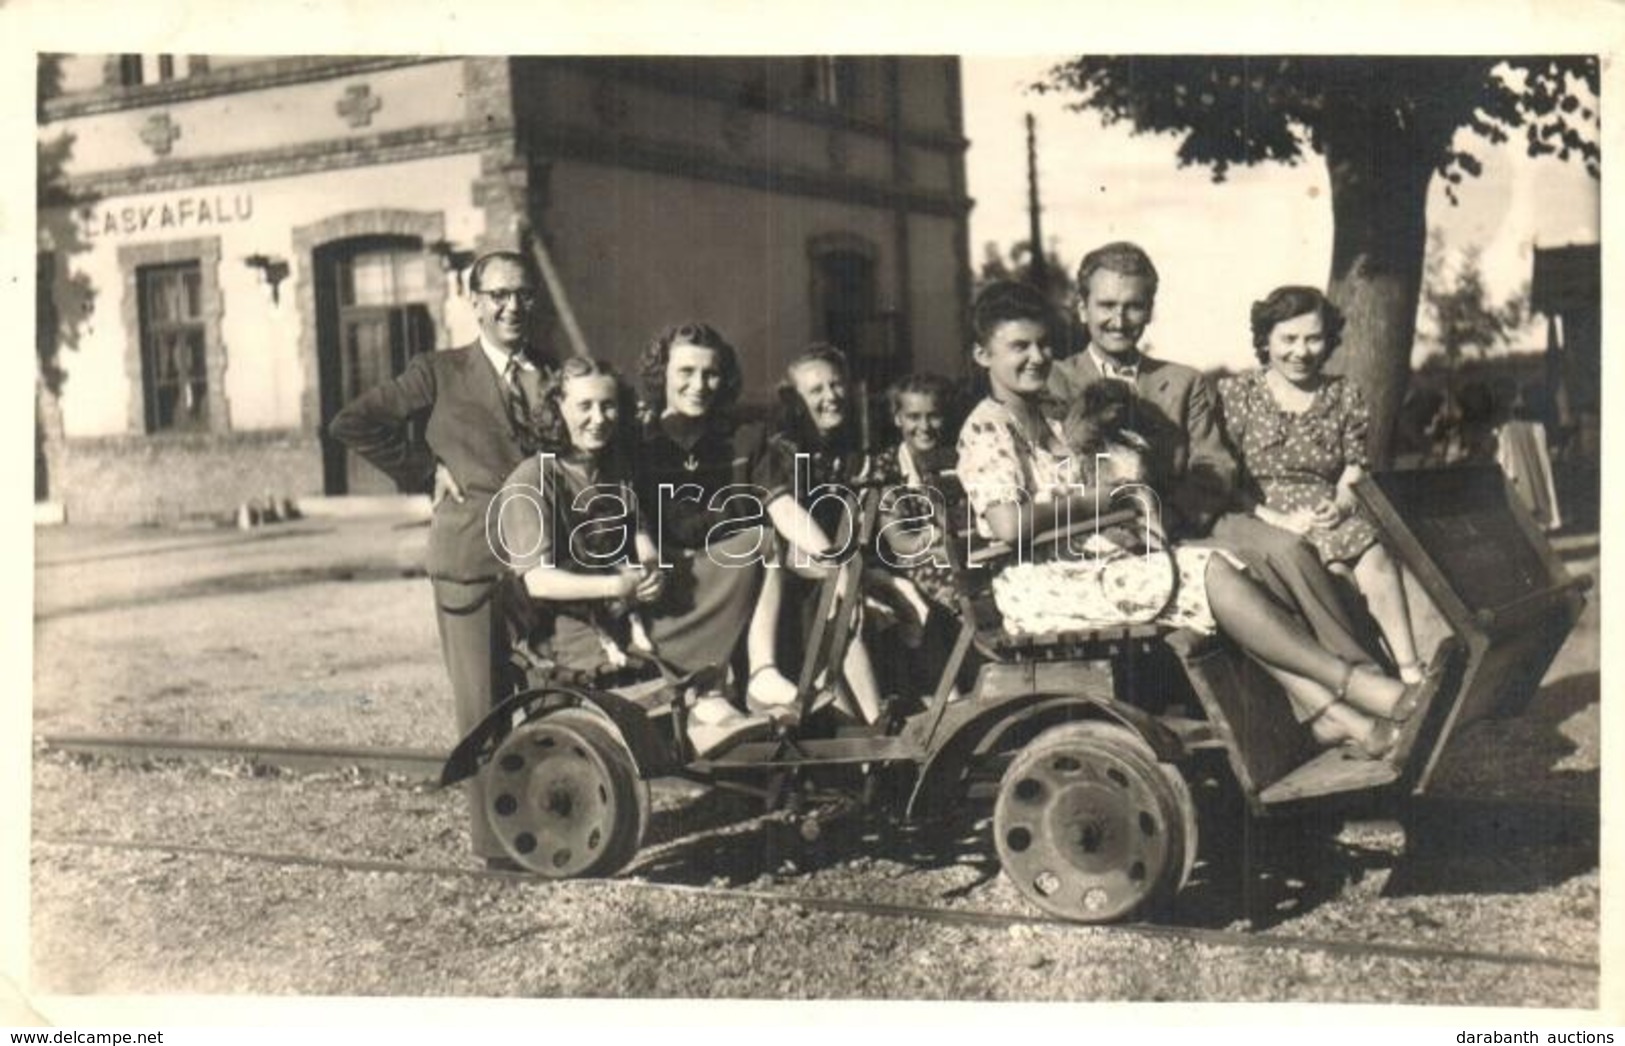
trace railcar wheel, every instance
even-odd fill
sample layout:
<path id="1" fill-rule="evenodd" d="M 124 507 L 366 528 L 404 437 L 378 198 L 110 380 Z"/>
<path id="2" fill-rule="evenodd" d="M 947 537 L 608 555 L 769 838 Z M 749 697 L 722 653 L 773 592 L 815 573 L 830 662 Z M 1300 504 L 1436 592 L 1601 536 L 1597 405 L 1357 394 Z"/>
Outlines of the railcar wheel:
<path id="1" fill-rule="evenodd" d="M 1182 835 L 1182 860 L 1170 863 L 1170 881 L 1169 898 L 1178 893 L 1189 881 L 1194 870 L 1198 849 L 1199 834 L 1197 810 L 1188 783 L 1178 769 L 1168 764 L 1158 763 L 1178 814 Z"/>
<path id="2" fill-rule="evenodd" d="M 1022 895 L 1044 911 L 1073 921 L 1106 922 L 1127 917 L 1149 903 L 1171 897 L 1185 881 L 1194 852 L 1194 811 L 1182 778 L 1168 776 L 1150 748 L 1135 733 L 1114 724 L 1081 721 L 1047 730 L 1018 752 L 1001 779 L 994 811 L 995 843 L 1002 867 Z"/>
<path id="3" fill-rule="evenodd" d="M 524 868 L 554 879 L 614 875 L 636 855 L 649 819 L 650 803 L 647 784 L 638 778 L 633 759 L 625 745 L 596 715 L 579 709 L 567 709 L 519 726 L 504 740 L 486 767 L 487 819 L 508 854 Z"/>

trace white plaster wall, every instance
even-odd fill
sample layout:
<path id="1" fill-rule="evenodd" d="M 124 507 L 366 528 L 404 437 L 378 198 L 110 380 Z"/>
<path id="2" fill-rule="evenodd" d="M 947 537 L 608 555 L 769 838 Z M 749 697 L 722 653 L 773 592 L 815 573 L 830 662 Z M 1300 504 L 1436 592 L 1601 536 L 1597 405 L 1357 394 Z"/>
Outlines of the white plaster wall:
<path id="1" fill-rule="evenodd" d="M 165 159 L 180 160 L 263 149 L 268 141 L 284 146 L 463 120 L 465 113 L 461 60 L 447 61 L 360 73 L 353 76 L 247 92 L 230 92 L 207 98 L 161 106 L 90 115 L 55 122 L 41 130 L 48 138 L 64 132 L 73 135 L 73 152 L 65 168 L 70 176 L 151 162 L 156 157 L 139 135 L 151 116 L 161 110 L 181 132 Z M 382 104 L 366 127 L 354 128 L 335 110 L 349 86 L 364 83 Z"/>
<path id="2" fill-rule="evenodd" d="M 292 229 L 350 211 L 384 207 L 445 213 L 447 240 L 467 250 L 484 228 L 484 214 L 472 206 L 470 184 L 480 175 L 478 155 L 457 155 L 378 167 L 354 168 L 298 177 L 201 188 L 193 191 L 113 198 L 99 202 L 82 228 L 101 230 L 108 211 L 120 216 L 125 208 L 174 206 L 181 197 L 221 198 L 230 210 L 244 198 L 253 201 L 249 220 L 96 234 L 90 250 L 72 256 L 71 266 L 88 277 L 97 292 L 93 313 L 86 317 L 79 349 L 61 354 L 68 377 L 62 400 L 64 431 L 70 437 L 128 433 L 130 384 L 125 366 L 126 334 L 121 325 L 123 277 L 118 264 L 118 246 L 219 235 L 221 242 L 220 287 L 223 301 L 222 332 L 226 358 L 225 388 L 233 431 L 299 427 L 303 380 L 299 352 L 300 316 L 295 281 L 308 258 L 293 258 Z M 273 306 L 268 289 L 242 259 L 257 252 L 288 260 L 292 268 L 280 287 L 280 303 Z M 476 327 L 467 303 L 448 279 L 447 319 L 453 345 L 472 336 Z"/>
<path id="3" fill-rule="evenodd" d="M 61 56 L 59 66 L 62 78 L 60 87 L 65 92 L 72 92 L 93 90 L 103 86 L 106 56 L 101 54 L 75 54 Z"/>

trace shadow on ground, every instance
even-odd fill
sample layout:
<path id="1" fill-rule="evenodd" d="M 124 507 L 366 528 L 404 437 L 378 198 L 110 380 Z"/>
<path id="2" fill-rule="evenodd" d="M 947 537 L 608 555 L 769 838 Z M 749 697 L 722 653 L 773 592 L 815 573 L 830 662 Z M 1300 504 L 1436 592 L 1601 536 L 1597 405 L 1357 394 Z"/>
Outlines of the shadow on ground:
<path id="1" fill-rule="evenodd" d="M 1528 894 L 1554 886 L 1598 867 L 1598 816 L 1595 806 L 1440 797 L 1386 802 L 1370 799 L 1303 816 L 1262 820 L 1244 816 L 1236 796 L 1217 786 L 1197 789 L 1202 842 L 1193 879 L 1170 906 L 1152 915 L 1159 922 L 1205 928 L 1244 926 L 1264 931 L 1304 916 L 1375 875 L 1387 873 L 1381 896 Z M 853 809 L 822 824 L 814 840 L 805 840 L 795 821 L 778 814 L 763 818 L 761 800 L 714 790 L 654 815 L 644 856 L 634 873 L 658 882 L 742 886 L 768 877 L 790 886 L 841 865 L 864 862 L 895 863 L 921 874 L 957 867 L 974 874 L 954 876 L 950 886 L 925 886 L 915 903 L 950 904 L 983 891 L 1001 874 L 986 822 L 966 813 L 951 823 L 905 826 L 878 812 Z M 1565 688 L 1559 683 L 1548 707 L 1552 723 L 1561 722 Z M 1367 826 L 1352 833 L 1345 830 L 1353 820 Z"/>

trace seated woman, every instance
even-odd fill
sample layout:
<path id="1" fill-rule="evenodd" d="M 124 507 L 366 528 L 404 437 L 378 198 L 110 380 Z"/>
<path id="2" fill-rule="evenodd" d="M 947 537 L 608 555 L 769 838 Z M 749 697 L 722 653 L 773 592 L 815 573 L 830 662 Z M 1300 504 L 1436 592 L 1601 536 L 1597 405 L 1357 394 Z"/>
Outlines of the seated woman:
<path id="1" fill-rule="evenodd" d="M 1338 346 L 1344 322 L 1341 312 L 1313 287 L 1283 286 L 1252 306 L 1251 327 L 1260 369 L 1220 381 L 1219 389 L 1227 435 L 1242 468 L 1244 507 L 1262 521 L 1300 535 L 1311 544 L 1329 570 L 1354 578 L 1385 638 L 1403 680 L 1412 682 L 1422 678 L 1402 578 L 1397 564 L 1378 541 L 1375 526 L 1361 511 L 1351 487 L 1365 472 L 1368 411 L 1357 384 L 1324 372 L 1324 363 Z"/>
<path id="2" fill-rule="evenodd" d="M 859 518 L 851 484 L 866 471 L 857 418 L 852 409 L 845 356 L 833 346 L 816 343 L 791 361 L 779 388 L 780 418 L 770 442 L 779 475 L 791 477 L 791 492 L 816 524 L 817 548 L 786 549 L 779 568 L 768 570 L 752 631 L 759 634 L 771 628 L 779 663 L 790 665 L 801 655 L 797 648 L 816 611 L 819 593 L 793 565 L 829 547 L 831 536 L 843 546 L 855 539 Z M 850 701 L 846 710 L 871 723 L 880 718 L 881 700 L 874 669 L 860 634 L 848 644 L 841 677 Z M 796 688 L 776 666 L 755 665 L 748 692 L 757 707 L 783 707 L 795 698 Z M 784 534 L 787 541 L 798 544 L 792 535 Z"/>
<path id="3" fill-rule="evenodd" d="M 632 417 L 632 395 L 606 363 L 576 357 L 566 361 L 532 413 L 543 452 L 523 462 L 508 479 L 494 503 L 492 540 L 533 601 L 539 619 L 529 628 L 532 649 L 559 668 L 587 672 L 626 665 L 629 648 L 647 643 L 637 613 L 658 601 L 665 586 L 657 549 L 638 522 L 637 501 L 629 482 L 627 440 L 621 436 L 621 419 Z M 704 755 L 770 725 L 738 715 L 721 697 L 700 697 L 691 710 L 688 734 L 697 754 Z"/>
<path id="4" fill-rule="evenodd" d="M 882 489 L 872 566 L 865 573 L 866 590 L 895 614 L 901 656 L 878 665 L 888 691 L 918 697 L 937 683 L 937 674 L 950 657 L 962 612 L 946 543 L 951 528 L 963 527 L 966 518 L 963 491 L 956 474 L 957 456 L 949 423 L 956 410 L 957 393 L 951 381 L 933 373 L 905 375 L 886 393 L 899 441 L 872 456 L 870 476 Z M 975 660 L 966 661 L 948 699 L 957 700 L 972 683 Z"/>
<path id="5" fill-rule="evenodd" d="M 730 413 L 743 384 L 737 352 L 718 330 L 699 322 L 667 328 L 646 346 L 640 366 L 647 417 L 637 455 L 637 493 L 644 518 L 650 519 L 669 581 L 649 617 L 649 635 L 663 659 L 686 671 L 733 664 L 741 636 L 748 634 L 745 679 L 775 664 L 771 624 L 753 625 L 774 530 L 813 552 L 827 549 L 827 538 L 790 494 L 791 477 L 782 473 L 761 425 L 736 425 Z"/>
<path id="6" fill-rule="evenodd" d="M 955 399 L 953 384 L 937 374 L 923 373 L 904 376 L 888 390 L 887 397 L 900 441 L 874 454 L 870 476 L 883 487 L 878 538 L 883 547 L 882 558 L 893 574 L 914 590 L 901 589 L 903 599 L 914 605 L 922 621 L 929 611 L 926 600 L 951 613 L 957 613 L 953 579 L 943 544 L 948 525 L 964 516 L 950 502 L 950 494 L 961 494 L 957 483 L 943 484 L 942 477 L 954 474 L 958 458 L 946 430 Z M 940 499 L 927 495 L 930 490 L 942 495 Z"/>
<path id="7" fill-rule="evenodd" d="M 1322 744 L 1350 742 L 1355 753 L 1371 758 L 1387 757 L 1399 743 L 1398 726 L 1438 687 L 1438 674 L 1412 686 L 1355 667 L 1317 645 L 1299 622 L 1218 549 L 1182 546 L 1173 549 L 1178 583 L 1171 601 L 1164 575 L 1138 579 L 1119 573 L 1122 582 L 1109 595 L 1090 556 L 1016 563 L 1003 569 L 993 582 L 994 598 L 1009 627 L 1019 630 L 1082 628 L 1146 618 L 1202 632 L 1220 630 L 1285 684 Z M 1023 538 L 1071 520 L 1091 519 L 1096 497 L 1044 394 L 1051 364 L 1052 309 L 1041 293 L 1024 284 L 998 282 L 982 290 L 973 307 L 974 363 L 986 372 L 990 392 L 968 416 L 959 441 L 959 469 L 981 534 L 1021 547 Z M 1133 557 L 1114 561 L 1130 570 L 1169 571 L 1166 557 Z"/>

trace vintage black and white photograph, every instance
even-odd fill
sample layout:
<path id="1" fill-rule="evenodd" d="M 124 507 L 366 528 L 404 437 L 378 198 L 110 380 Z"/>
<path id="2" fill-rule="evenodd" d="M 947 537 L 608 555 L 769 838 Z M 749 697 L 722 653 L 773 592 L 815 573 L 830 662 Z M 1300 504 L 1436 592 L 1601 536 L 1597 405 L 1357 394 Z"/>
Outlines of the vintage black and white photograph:
<path id="1" fill-rule="evenodd" d="M 28 995 L 1337 1003 L 1606 1011 L 1601 975 L 1603 81 L 1613 20 L 1594 50 L 1332 53 L 1342 46 L 1105 51 L 1061 21 L 1019 53 L 946 53 L 871 42 L 842 53 L 448 53 L 228 48 L 198 54 L 36 49 L 37 168 Z"/>

